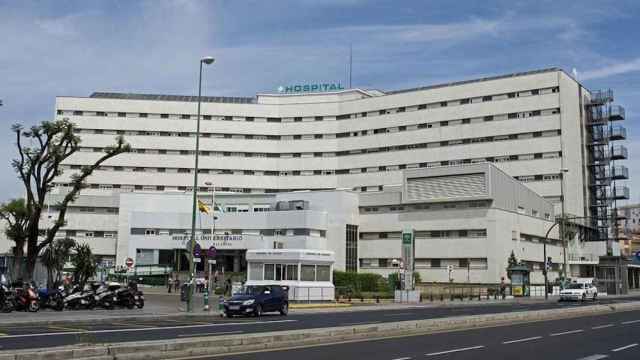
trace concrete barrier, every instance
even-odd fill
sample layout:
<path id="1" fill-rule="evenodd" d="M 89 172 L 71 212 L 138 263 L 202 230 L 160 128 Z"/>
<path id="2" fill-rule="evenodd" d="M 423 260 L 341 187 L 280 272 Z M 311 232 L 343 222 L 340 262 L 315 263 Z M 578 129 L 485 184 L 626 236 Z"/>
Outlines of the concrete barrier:
<path id="1" fill-rule="evenodd" d="M 0 352 L 0 360 L 68 359 L 87 360 L 147 360 L 180 358 L 209 355 L 221 355 L 230 353 L 285 348 L 293 346 L 325 344 L 342 341 L 372 340 L 392 336 L 415 335 L 474 328 L 515 324 L 519 323 L 606 314 L 616 312 L 640 310 L 640 301 L 608 305 L 597 305 L 568 308 L 466 316 L 359 325 L 353 326 L 283 331 L 276 332 L 218 336 L 104 345 L 79 345 L 41 351 L 28 350 L 15 352 L 7 351 Z"/>

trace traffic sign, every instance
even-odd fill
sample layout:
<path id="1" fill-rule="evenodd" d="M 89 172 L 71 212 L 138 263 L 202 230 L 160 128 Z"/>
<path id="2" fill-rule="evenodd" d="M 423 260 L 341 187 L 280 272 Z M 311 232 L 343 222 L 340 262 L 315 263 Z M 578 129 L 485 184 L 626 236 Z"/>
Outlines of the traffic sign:
<path id="1" fill-rule="evenodd" d="M 214 264 L 216 264 L 216 260 L 214 259 L 209 259 L 208 262 L 210 264 L 216 265 Z"/>
<path id="2" fill-rule="evenodd" d="M 202 251 L 201 247 L 197 242 L 194 246 L 193 251 L 193 256 L 197 258 L 201 257 L 201 253 Z"/>
<path id="3" fill-rule="evenodd" d="M 207 253 L 207 257 L 212 258 L 214 258 L 216 255 L 216 248 L 213 246 L 212 246 L 208 249 Z"/>
<path id="4" fill-rule="evenodd" d="M 197 257 L 196 256 L 193 260 L 194 263 L 199 263 L 201 262 L 201 258 Z"/>
<path id="5" fill-rule="evenodd" d="M 125 265 L 129 268 L 133 267 L 134 263 L 134 260 L 131 258 L 127 258 L 125 262 Z"/>

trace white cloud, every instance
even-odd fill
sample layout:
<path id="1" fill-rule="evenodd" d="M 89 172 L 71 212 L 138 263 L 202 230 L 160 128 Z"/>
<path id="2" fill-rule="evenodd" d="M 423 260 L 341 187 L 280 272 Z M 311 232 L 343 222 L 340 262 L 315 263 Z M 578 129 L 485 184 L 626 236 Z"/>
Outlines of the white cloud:
<path id="1" fill-rule="evenodd" d="M 594 69 L 586 71 L 579 75 L 579 80 L 588 80 L 595 79 L 604 78 L 612 76 L 617 75 L 640 71 L 640 58 L 635 58 L 635 59 L 625 62 L 611 64 L 598 69 Z"/>

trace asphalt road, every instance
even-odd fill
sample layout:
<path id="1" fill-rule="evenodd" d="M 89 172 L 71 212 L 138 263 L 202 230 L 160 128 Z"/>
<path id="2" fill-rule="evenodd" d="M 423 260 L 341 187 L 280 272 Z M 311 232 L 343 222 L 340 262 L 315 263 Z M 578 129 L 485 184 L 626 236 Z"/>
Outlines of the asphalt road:
<path id="1" fill-rule="evenodd" d="M 442 360 L 502 359 L 521 360 L 559 360 L 640 359 L 640 311 L 549 321 L 435 334 L 336 344 L 239 355 L 223 355 L 224 360 L 289 360 L 342 359 L 397 360 L 429 359 Z M 223 357 L 213 357 L 210 359 L 219 359 Z"/>
<path id="2" fill-rule="evenodd" d="M 240 334 L 367 324 L 469 315 L 534 310 L 591 305 L 591 301 L 583 303 L 559 303 L 555 302 L 520 304 L 513 303 L 436 307 L 415 307 L 399 309 L 358 311 L 352 311 L 294 314 L 284 317 L 277 315 L 267 315 L 260 318 L 223 318 L 212 320 L 208 318 L 202 322 L 197 320 L 181 321 L 162 319 L 139 321 L 128 321 L 126 317 L 103 324 L 88 325 L 48 326 L 42 325 L 2 326 L 0 314 L 0 350 L 41 348 L 91 342 L 96 343 L 124 342 L 172 339 L 188 337 Z M 615 299 L 601 299 L 596 302 L 602 304 L 640 300 L 640 296 Z M 628 312 L 619 316 L 630 316 Z"/>

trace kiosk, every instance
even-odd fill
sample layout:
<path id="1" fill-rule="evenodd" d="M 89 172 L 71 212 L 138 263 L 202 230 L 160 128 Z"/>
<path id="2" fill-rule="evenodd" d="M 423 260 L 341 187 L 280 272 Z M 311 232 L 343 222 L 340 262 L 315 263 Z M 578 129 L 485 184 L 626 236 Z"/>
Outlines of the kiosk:
<path id="1" fill-rule="evenodd" d="M 530 271 L 528 267 L 524 265 L 516 265 L 507 269 L 511 276 L 511 292 L 514 297 L 530 296 Z"/>

